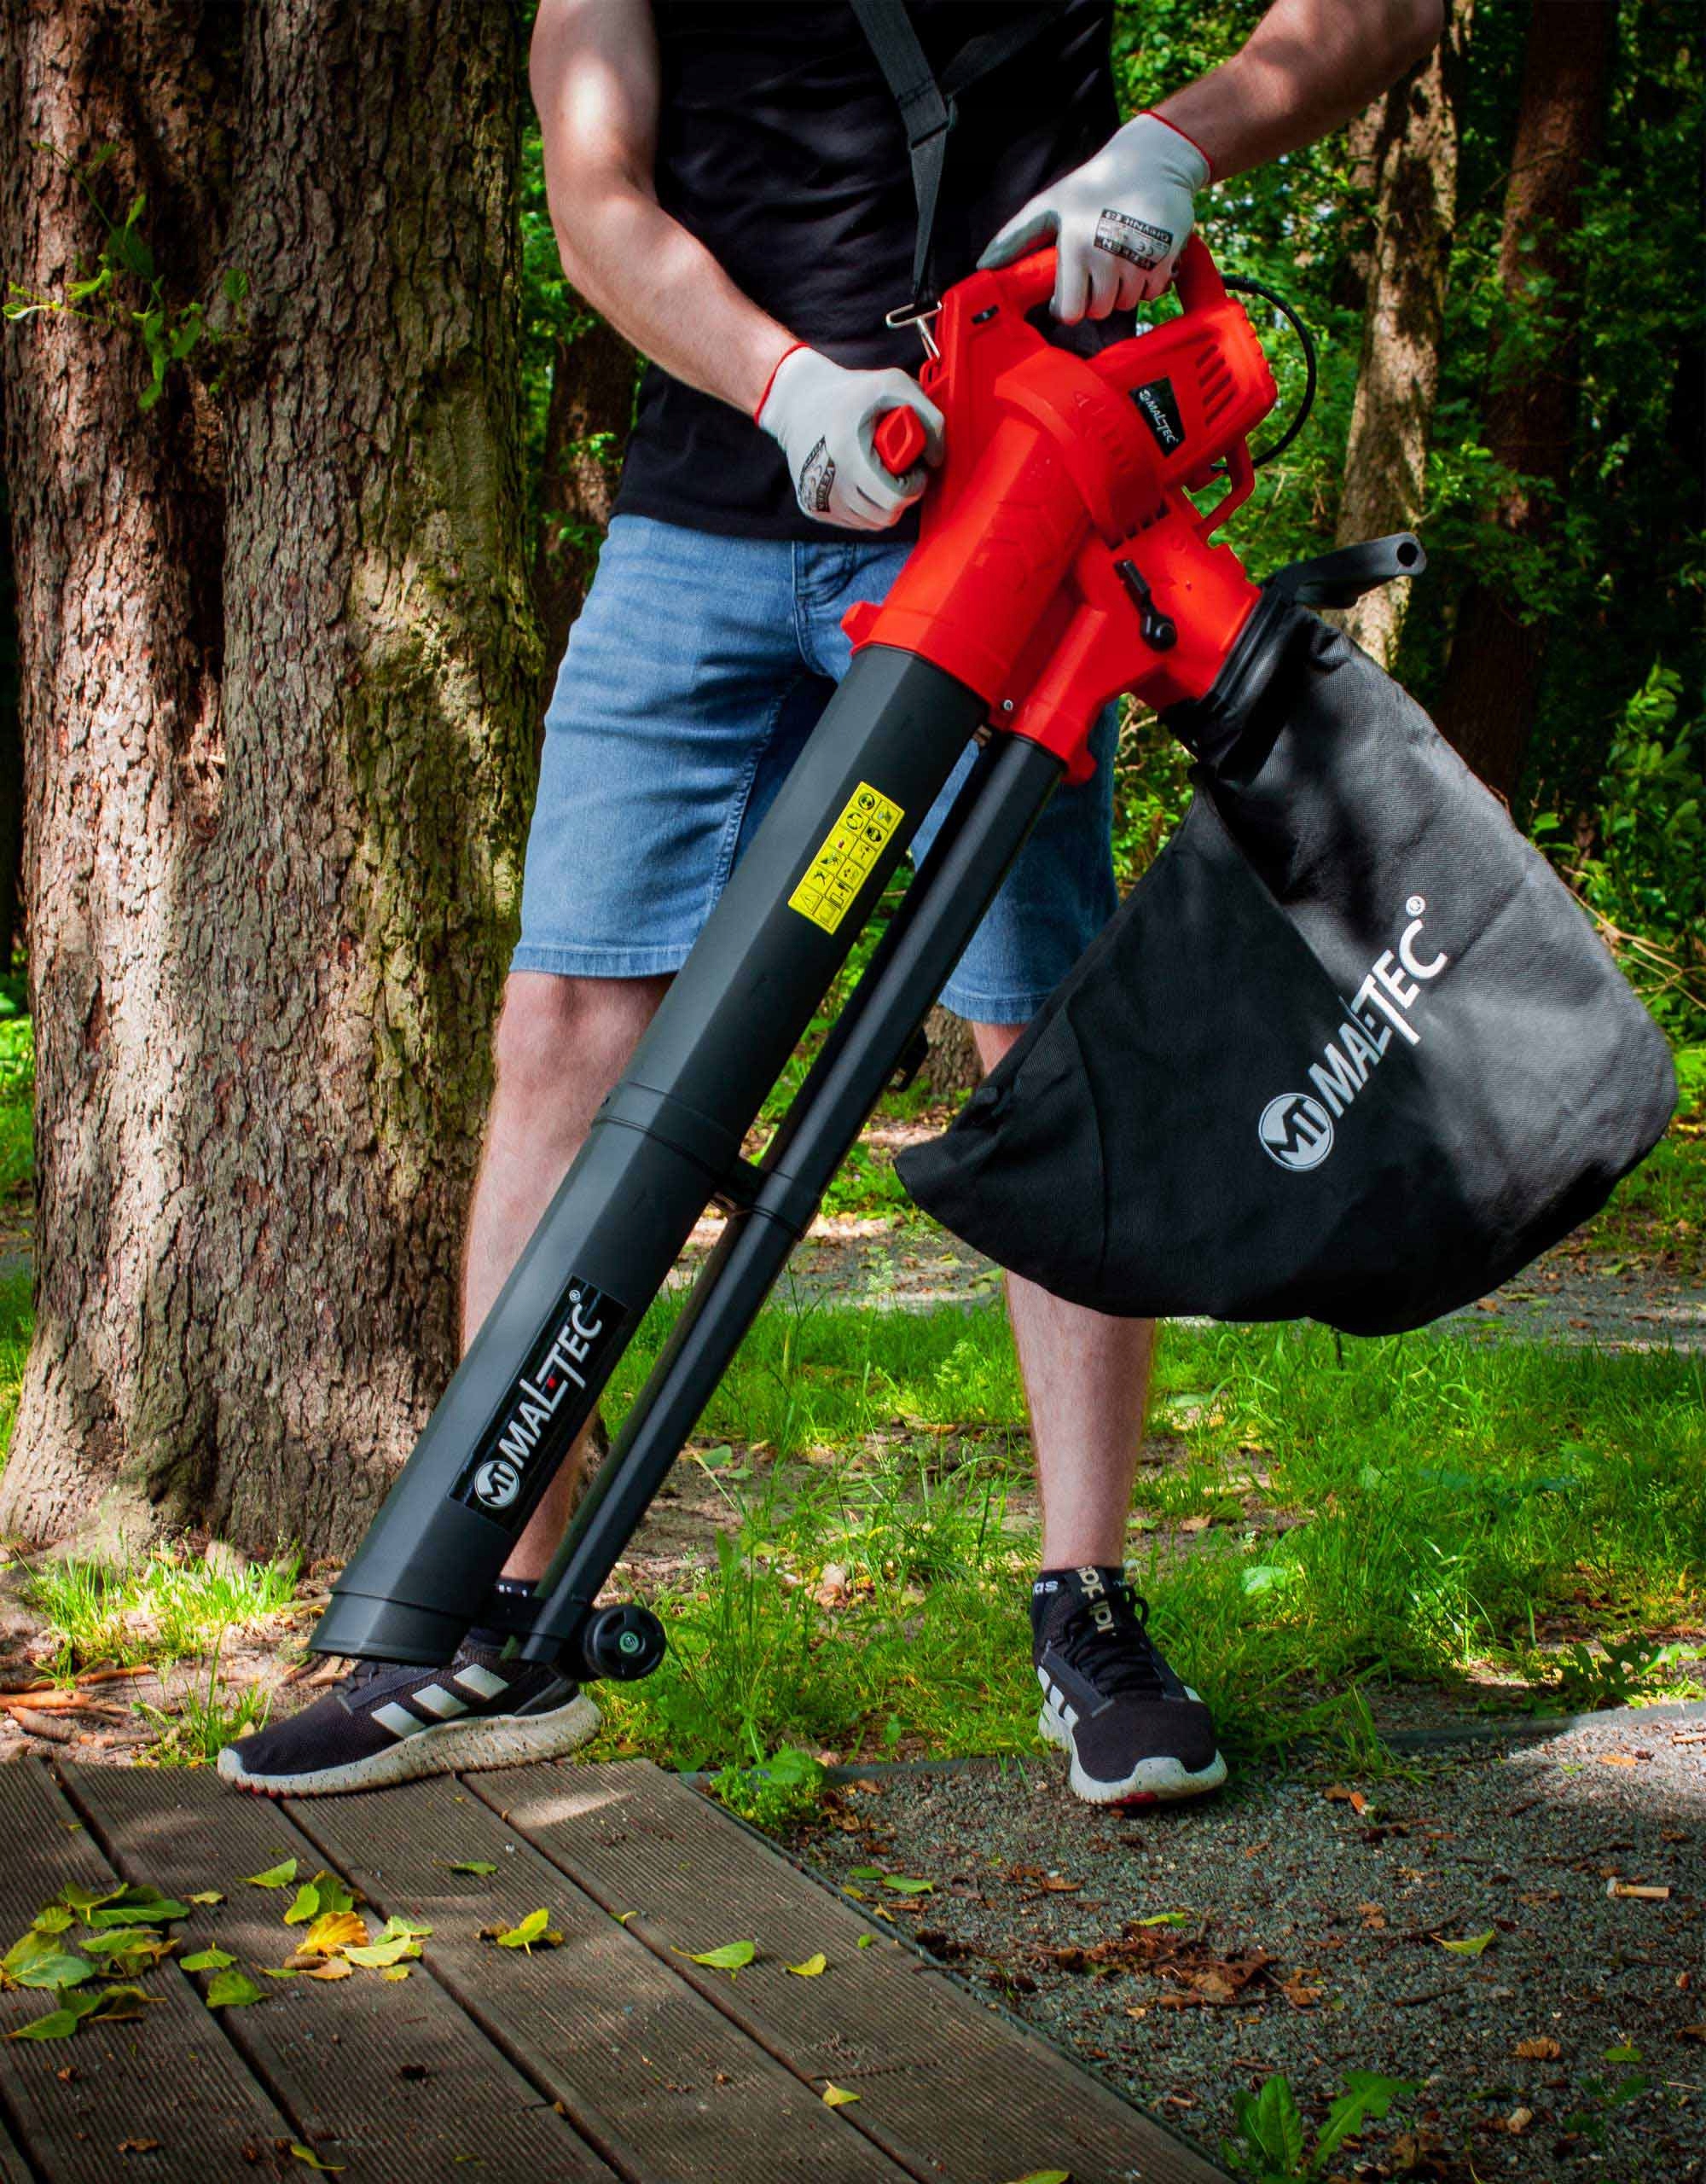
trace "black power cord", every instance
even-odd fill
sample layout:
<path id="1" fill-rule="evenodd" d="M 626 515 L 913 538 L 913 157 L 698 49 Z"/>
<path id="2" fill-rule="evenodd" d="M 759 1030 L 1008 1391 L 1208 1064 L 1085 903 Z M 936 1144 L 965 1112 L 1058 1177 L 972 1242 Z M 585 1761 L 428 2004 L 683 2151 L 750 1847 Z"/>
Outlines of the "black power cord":
<path id="1" fill-rule="evenodd" d="M 1317 353 L 1313 337 L 1296 309 L 1269 287 L 1246 276 L 1224 274 L 1221 278 L 1227 291 L 1259 297 L 1271 305 L 1285 319 L 1299 342 L 1305 365 L 1305 385 L 1300 404 L 1283 433 L 1269 447 L 1251 456 L 1253 468 L 1261 468 L 1276 458 L 1292 444 L 1309 416 L 1316 397 L 1318 380 Z"/>

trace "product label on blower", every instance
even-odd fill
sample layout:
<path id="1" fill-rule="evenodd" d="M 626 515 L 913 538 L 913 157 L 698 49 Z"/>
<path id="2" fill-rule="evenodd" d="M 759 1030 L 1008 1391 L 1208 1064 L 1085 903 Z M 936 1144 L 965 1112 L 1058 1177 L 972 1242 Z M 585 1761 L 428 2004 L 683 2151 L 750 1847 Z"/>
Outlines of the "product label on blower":
<path id="1" fill-rule="evenodd" d="M 519 1530 L 524 1513 L 531 1507 L 530 1484 L 554 1470 L 589 1417 L 630 1316 L 628 1308 L 590 1283 L 572 1275 L 544 1334 L 540 1338 L 480 1440 L 453 1490 L 453 1497 L 511 1531 Z"/>

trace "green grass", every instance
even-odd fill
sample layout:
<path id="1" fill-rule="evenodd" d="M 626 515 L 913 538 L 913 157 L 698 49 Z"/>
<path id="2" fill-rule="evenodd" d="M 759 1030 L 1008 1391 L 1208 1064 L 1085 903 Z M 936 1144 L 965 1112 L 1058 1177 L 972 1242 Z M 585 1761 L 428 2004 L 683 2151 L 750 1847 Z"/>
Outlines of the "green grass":
<path id="1" fill-rule="evenodd" d="M 96 1665 L 154 1665 L 164 1671 L 177 1661 L 217 1658 L 225 1633 L 231 1629 L 257 1629 L 293 1601 L 299 1565 L 293 1559 L 233 1568 L 174 1549 L 161 1549 L 140 1561 L 119 1566 L 77 1559 L 44 1560 L 28 1567 L 23 1589 L 26 1602 L 47 1626 L 55 1650 L 43 1664 L 47 1673 L 67 1679 Z"/>
<path id="2" fill-rule="evenodd" d="M 1355 1693 L 1389 1677 L 1430 1682 L 1469 1700 L 1488 1669 L 1558 1703 L 1579 1704 L 1604 1663 L 1604 1694 L 1695 1687 L 1689 1662 L 1706 1606 L 1706 1379 L 1699 1361 L 1424 1336 L 1355 1342 L 1303 1327 L 1169 1331 L 1158 1369 L 1157 1422 L 1180 1436 L 1178 1461 L 1140 1475 L 1131 1560 L 1169 1655 L 1216 1704 L 1232 1744 L 1249 1749 L 1309 1726 L 1363 1724 Z M 821 1306 L 765 1313 L 711 1405 L 700 1455 L 739 1521 L 711 1573 L 657 1600 L 673 1642 L 664 1668 L 645 1685 L 605 1688 L 608 1748 L 644 1751 L 676 1765 L 751 1763 L 784 1744 L 868 1753 L 1026 1749 L 1035 1707 L 1024 1600 L 1036 1540 L 1007 1510 L 1030 1458 L 1016 1362 L 1000 1310 L 903 1316 Z M 621 1402 L 679 1307 L 657 1310 L 622 1368 Z M 1193 1554 L 1179 1554 L 1163 1525 L 1187 1513 L 1216 1519 Z M 1562 1641 L 1634 1641 L 1617 1664 Z"/>

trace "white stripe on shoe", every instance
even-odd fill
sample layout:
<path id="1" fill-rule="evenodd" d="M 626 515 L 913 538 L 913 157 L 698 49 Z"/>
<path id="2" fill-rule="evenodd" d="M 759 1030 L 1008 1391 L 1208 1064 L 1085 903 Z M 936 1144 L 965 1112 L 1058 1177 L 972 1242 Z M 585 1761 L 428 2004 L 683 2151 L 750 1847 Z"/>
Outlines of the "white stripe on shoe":
<path id="1" fill-rule="evenodd" d="M 479 1663 L 469 1663 L 453 1671 L 452 1681 L 475 1693 L 481 1700 L 490 1700 L 509 1687 L 508 1680 L 494 1673 Z"/>
<path id="2" fill-rule="evenodd" d="M 415 1703 L 441 1720 L 452 1718 L 468 1711 L 468 1702 L 434 1682 L 411 1694 Z"/>
<path id="3" fill-rule="evenodd" d="M 397 1702 L 391 1702 L 374 1710 L 371 1718 L 399 1739 L 404 1739 L 419 1732 L 425 1726 L 419 1718 Z"/>

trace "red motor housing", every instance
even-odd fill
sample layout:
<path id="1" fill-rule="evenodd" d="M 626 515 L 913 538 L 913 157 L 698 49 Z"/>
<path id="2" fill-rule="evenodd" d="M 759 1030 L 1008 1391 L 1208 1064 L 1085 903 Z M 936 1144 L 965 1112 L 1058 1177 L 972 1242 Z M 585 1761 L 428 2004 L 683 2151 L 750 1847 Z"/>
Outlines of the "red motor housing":
<path id="1" fill-rule="evenodd" d="M 1042 252 L 1006 269 L 977 273 L 947 291 L 933 327 L 938 353 L 922 368 L 920 382 L 946 417 L 945 457 L 924 497 L 920 541 L 882 604 L 855 607 L 844 621 L 856 647 L 877 642 L 920 654 L 984 697 L 994 723 L 1054 751 L 1076 781 L 1089 775 L 1088 734 L 1103 705 L 1125 689 L 1158 708 L 1205 696 L 1259 596 L 1234 552 L 1211 537 L 1254 485 L 1247 436 L 1278 398 L 1271 369 L 1243 307 L 1228 294 L 1205 247 L 1193 237 L 1179 261 L 1180 317 L 1086 359 L 1056 347 L 1027 318 L 1053 293 L 1055 253 Z M 892 470 L 908 469 L 923 449 L 916 419 L 902 410 L 878 427 L 877 450 Z M 1228 489 L 1212 511 L 1200 514 L 1187 495 L 1209 485 L 1224 462 Z"/>

